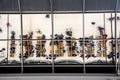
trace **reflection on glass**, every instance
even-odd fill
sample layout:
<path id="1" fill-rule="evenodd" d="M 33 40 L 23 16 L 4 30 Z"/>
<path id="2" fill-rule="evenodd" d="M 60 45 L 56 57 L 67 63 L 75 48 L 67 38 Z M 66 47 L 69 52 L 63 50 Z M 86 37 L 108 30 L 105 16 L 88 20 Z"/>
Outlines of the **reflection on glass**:
<path id="1" fill-rule="evenodd" d="M 20 31 L 20 17 L 21 16 L 17 15 L 13 14 L 15 15 L 11 14 L 12 15 L 6 14 L 8 15 L 1 15 L 0 18 L 0 23 L 1 21 L 0 26 L 0 35 L 1 35 L 0 39 L 7 39 L 7 35 L 8 36 L 10 40 L 11 31 L 15 31 L 16 33 L 15 37 L 17 38 L 15 39 L 20 39 L 19 35 L 21 34 Z M 9 33 L 9 37 L 8 34 L 7 33 Z"/>
<path id="2" fill-rule="evenodd" d="M 20 21 L 20 15 L 18 14 L 12 14 L 10 15 L 9 16 L 9 26 L 7 28 L 9 27 L 9 38 L 10 40 L 12 35 L 11 32 L 14 31 L 15 33 L 15 39 L 20 39 L 21 30 Z"/>
<path id="3" fill-rule="evenodd" d="M 52 60 L 53 59 L 49 57 L 50 53 L 49 47 L 50 47 L 49 43 L 51 42 L 49 41 L 47 41 L 43 39 L 44 40 L 39 39 L 41 38 L 44 36 L 40 36 L 36 38 L 39 38 L 36 40 L 30 40 L 28 39 L 23 41 L 23 50 L 24 64 L 51 64 Z"/>
<path id="4" fill-rule="evenodd" d="M 7 42 L 5 41 L 0 41 L 0 45 L 1 43 L 0 48 L 0 64 L 7 64 Z"/>
<path id="5" fill-rule="evenodd" d="M 117 45 L 117 49 L 116 46 L 116 41 L 115 40 L 111 40 L 109 43 L 110 47 L 110 52 L 108 56 L 109 59 L 111 59 L 111 63 L 113 63 L 115 64 L 116 59 L 115 61 L 117 55 L 117 60 L 120 56 L 120 40 L 118 38 Z"/>
<path id="6" fill-rule="evenodd" d="M 10 57 L 14 57 L 16 50 L 16 45 L 15 41 L 16 43 L 15 38 L 15 31 L 13 31 L 11 32 L 11 36 L 10 49 Z"/>
<path id="7" fill-rule="evenodd" d="M 43 56 L 44 58 L 46 50 L 45 47 L 46 46 L 45 35 L 41 35 L 43 36 L 37 36 L 36 51 L 36 56 L 38 57 Z"/>
<path id="8" fill-rule="evenodd" d="M 72 38 L 70 38 L 65 40 L 59 39 L 55 37 L 54 42 L 53 40 L 54 45 L 52 46 L 52 41 L 46 40 L 28 40 L 28 39 L 23 41 L 23 47 L 24 53 L 23 51 L 24 63 L 27 64 L 51 64 L 52 62 L 52 52 L 53 48 L 52 47 L 54 47 L 54 60 L 55 64 L 83 64 L 84 56 L 85 54 L 85 64 L 111 64 L 115 63 L 115 54 L 116 56 L 115 47 L 115 40 L 108 40 L 104 38 L 104 39 L 93 40 L 93 36 L 90 36 L 88 39 L 86 36 L 85 40 L 85 44 L 83 41 L 83 38 L 78 39 L 80 40 L 76 40 Z M 19 57 L 19 53 L 21 53 L 20 42 L 13 40 L 12 40 L 8 43 L 10 44 L 9 48 L 10 46 L 9 53 L 10 51 L 8 58 L 8 63 L 11 64 L 19 64 L 21 58 Z M 117 59 L 119 56 L 119 44 L 117 47 Z M 1 50 L 1 56 L 6 52 L 5 48 L 0 48 L 4 51 L 2 52 Z M 42 37 L 37 37 L 40 38 Z"/>
<path id="9" fill-rule="evenodd" d="M 120 13 L 117 13 L 117 21 L 116 19 L 117 23 L 117 26 L 116 24 L 117 28 L 117 32 L 116 35 L 117 33 L 118 42 L 118 46 L 117 59 L 118 69 L 118 73 L 120 73 L 119 70 L 120 72 L 120 27 L 119 29 L 120 21 L 119 23 L 120 19 Z M 110 56 L 113 60 L 114 58 Z M 113 56 L 113 55 L 112 54 L 112 56 Z"/>
<path id="10" fill-rule="evenodd" d="M 62 41 L 62 45 L 54 45 L 54 48 L 55 48 L 55 46 L 56 46 L 56 49 L 54 49 L 54 55 L 56 55 L 57 51 L 59 51 L 60 54 L 56 56 L 56 58 L 54 59 L 55 64 L 82 64 L 83 63 L 83 59 L 80 57 L 80 47 L 79 47 L 79 42 L 73 38 L 71 38 L 69 37 L 69 39 L 66 40 L 56 40 L 56 42 L 58 42 L 58 44 L 61 44 L 61 42 L 58 41 Z M 60 46 L 61 48 L 59 48 Z"/>
<path id="11" fill-rule="evenodd" d="M 6 63 L 8 59 L 8 63 L 9 64 L 16 64 L 20 63 L 21 57 L 22 59 L 21 54 L 23 54 L 24 61 L 25 64 L 51 64 L 52 62 L 52 56 L 54 59 L 55 64 L 83 64 L 84 60 L 86 64 L 111 64 L 115 63 L 115 56 L 116 54 L 118 58 L 119 56 L 119 39 L 118 42 L 117 48 L 115 46 L 116 44 L 114 39 L 114 26 L 113 26 L 110 21 L 111 19 L 114 21 L 114 13 L 112 19 L 111 17 L 111 13 L 105 13 L 105 17 L 103 13 L 96 14 L 98 13 L 92 14 L 87 14 L 89 13 L 85 14 L 85 43 L 83 40 L 82 17 L 82 15 L 76 14 L 75 15 L 71 14 L 55 14 L 54 19 L 54 28 L 55 32 L 53 41 L 52 40 L 51 32 L 52 32 L 51 22 L 50 15 L 47 19 L 45 14 L 35 14 L 37 15 L 31 14 L 27 15 L 23 15 L 23 36 L 22 34 L 23 40 L 23 53 L 22 52 L 21 45 L 20 41 L 15 40 L 21 38 L 20 27 L 20 16 L 18 15 L 9 15 L 9 21 L 10 25 L 9 30 L 9 39 L 10 39 L 8 49 L 8 54 L 7 53 L 7 42 L 8 40 L 4 41 L 0 41 L 1 45 L 0 50 L 0 59 L 2 63 Z M 7 39 L 7 27 L 3 28 L 4 27 L 0 27 L 0 35 L 1 35 L 0 39 L 4 39 L 3 38 Z M 0 19 L 2 23 L 0 23 L 1 26 L 6 26 L 7 19 L 7 15 L 1 15 L 1 19 Z M 117 37 L 118 39 L 119 35 L 117 32 Z M 105 22 L 107 23 L 104 23 L 104 16 L 105 18 Z M 54 55 L 53 52 L 53 46 L 54 48 Z M 111 41 L 110 37 L 111 38 L 113 39 Z M 7 59 L 7 54 L 8 56 L 8 58 Z M 116 20 L 119 21 L 119 20 L 120 19 Z M 119 29 L 120 28 L 116 29 L 119 30 Z M 117 53 L 116 50 L 116 48 L 117 49 Z"/>
<path id="12" fill-rule="evenodd" d="M 7 15 L 0 15 L 0 37 L 1 35 L 0 39 L 7 39 Z"/>
<path id="13" fill-rule="evenodd" d="M 20 64 L 21 63 L 20 56 L 19 56 L 21 53 L 21 46 L 20 41 L 15 40 L 15 35 L 14 37 L 15 33 L 13 30 L 12 34 L 11 39 L 9 42 L 8 48 L 9 46 L 8 53 L 8 64 Z"/>
<path id="14" fill-rule="evenodd" d="M 51 19 L 51 17 L 47 18 L 49 17 L 46 17 L 46 14 L 26 14 L 28 15 L 24 14 L 23 17 L 23 34 L 25 35 L 30 33 L 31 31 L 33 34 L 32 39 L 37 39 L 37 36 L 41 36 L 39 35 L 44 34 L 46 37 L 46 39 L 50 39 L 50 36 L 48 35 L 52 34 Z"/>
<path id="15" fill-rule="evenodd" d="M 101 34 L 99 27 L 103 28 L 101 30 L 104 31 L 105 34 L 107 34 L 107 38 L 111 38 L 112 34 L 114 38 L 115 36 L 114 37 L 115 33 L 114 29 L 115 31 L 114 21 L 116 20 L 112 19 L 113 17 L 114 19 L 115 14 L 114 16 L 114 13 L 112 13 L 112 18 L 111 15 L 111 13 L 86 13 L 85 16 L 85 37 L 89 37 L 89 36 L 93 35 L 93 36 L 95 39 L 97 35 L 98 36 Z M 112 20 L 111 22 L 111 18 Z"/>
<path id="16" fill-rule="evenodd" d="M 91 41 L 88 37 L 88 42 L 86 39 L 85 42 L 85 63 L 88 64 L 100 64 L 104 63 L 104 59 L 106 63 L 107 54 L 106 49 L 107 51 L 106 47 L 106 43 L 104 43 L 105 41 L 101 39 L 99 40 L 92 40 L 91 38 Z"/>
<path id="17" fill-rule="evenodd" d="M 91 37 L 86 37 L 85 40 L 85 44 L 82 37 L 81 39 L 80 37 L 79 41 L 80 51 L 80 56 L 83 57 L 84 57 L 84 50 L 85 50 L 85 57 L 87 58 L 91 57 L 95 57 L 94 53 L 95 49 L 94 51 L 95 47 L 95 44 L 93 40 L 93 36 L 89 36 Z M 85 49 L 84 49 L 84 48 L 85 48 Z"/>
<path id="18" fill-rule="evenodd" d="M 54 56 L 64 56 L 64 47 L 63 38 L 64 38 L 63 34 L 55 34 L 54 41 L 53 40 L 54 46 L 53 44 L 54 48 Z M 52 47 L 51 43 L 53 42 L 51 40 L 50 46 Z"/>
<path id="19" fill-rule="evenodd" d="M 117 21 L 116 19 L 117 23 L 116 25 L 117 27 L 117 32 L 116 35 L 117 33 L 117 38 L 119 38 L 120 40 L 120 26 L 119 28 L 120 22 L 120 13 L 117 13 Z M 115 19 L 111 20 L 114 21 L 115 21 Z M 114 22 L 113 21 L 113 23 L 114 23 Z"/>
<path id="20" fill-rule="evenodd" d="M 93 40 L 94 44 L 94 49 L 93 50 L 94 52 L 91 51 L 92 54 L 94 56 L 91 56 L 90 57 L 90 53 L 85 50 L 85 63 L 88 64 L 114 64 L 115 62 L 115 60 L 116 52 L 118 57 L 119 52 L 118 54 L 118 47 L 117 49 L 117 53 L 115 50 L 116 49 L 115 46 L 115 40 L 100 39 L 98 40 Z M 89 54 L 89 57 L 88 55 L 87 57 L 86 55 L 86 51 L 87 53 L 87 55 Z M 89 50 L 87 46 L 84 47 L 87 48 Z"/>
<path id="21" fill-rule="evenodd" d="M 78 39 L 78 38 L 83 36 L 83 29 L 82 25 L 83 27 L 82 18 L 82 14 L 54 14 L 54 33 L 57 34 L 64 34 L 62 35 L 67 36 L 66 33 L 66 31 L 71 31 L 72 32 L 72 36 L 74 36 L 74 38 Z"/>

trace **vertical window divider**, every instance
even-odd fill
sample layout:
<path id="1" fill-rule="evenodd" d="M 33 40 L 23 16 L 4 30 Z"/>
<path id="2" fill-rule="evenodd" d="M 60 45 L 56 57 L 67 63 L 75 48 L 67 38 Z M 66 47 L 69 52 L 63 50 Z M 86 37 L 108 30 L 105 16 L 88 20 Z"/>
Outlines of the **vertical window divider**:
<path id="1" fill-rule="evenodd" d="M 117 12 L 118 8 L 118 0 L 116 0 L 115 13 L 115 48 L 116 46 L 115 52 L 115 56 L 116 68 L 116 75 L 118 75 L 118 67 L 117 54 L 117 44 L 118 46 L 117 41 L 117 14 L 118 10 Z"/>
<path id="2" fill-rule="evenodd" d="M 7 65 L 8 63 L 8 55 L 9 51 L 8 53 L 9 49 L 9 25 L 8 27 L 9 23 L 9 13 L 7 16 L 7 21 L 6 25 L 7 29 Z"/>
<path id="3" fill-rule="evenodd" d="M 119 55 L 118 53 L 119 58 L 118 56 L 117 67 L 118 67 L 117 70 L 117 76 L 120 76 L 120 35 L 120 31 L 119 31 L 118 44 L 118 51 Z M 118 0 L 118 5 L 119 5 L 120 2 L 120 0 Z M 118 10 L 117 10 L 120 15 L 119 10 L 119 6 L 118 7 Z M 117 25 L 117 27 L 118 27 L 118 26 Z"/>
<path id="4" fill-rule="evenodd" d="M 85 43 L 85 15 L 84 17 L 85 11 L 85 1 L 87 0 L 83 0 L 83 46 Z M 83 48 L 83 56 L 84 54 L 83 61 L 83 73 L 86 74 L 85 61 L 85 45 Z"/>
<path id="5" fill-rule="evenodd" d="M 53 74 L 55 70 L 54 67 L 54 21 L 53 8 L 53 0 L 50 0 L 51 12 L 51 19 L 52 31 L 52 72 Z"/>
<path id="6" fill-rule="evenodd" d="M 105 19 L 106 15 L 104 11 L 103 15 L 103 19 L 104 29 L 105 35 L 106 33 L 106 23 Z M 107 45 L 105 44 L 106 57 L 105 56 L 106 63 L 108 63 L 107 60 Z M 106 39 L 107 39 L 107 38 L 106 37 Z"/>
<path id="7" fill-rule="evenodd" d="M 23 65 L 24 67 L 23 63 L 24 59 L 23 58 L 23 21 L 22 17 L 23 19 L 22 14 L 21 4 L 20 0 L 18 0 L 18 5 L 20 16 L 20 20 L 21 24 L 20 22 L 21 26 L 21 74 L 24 72 Z"/>

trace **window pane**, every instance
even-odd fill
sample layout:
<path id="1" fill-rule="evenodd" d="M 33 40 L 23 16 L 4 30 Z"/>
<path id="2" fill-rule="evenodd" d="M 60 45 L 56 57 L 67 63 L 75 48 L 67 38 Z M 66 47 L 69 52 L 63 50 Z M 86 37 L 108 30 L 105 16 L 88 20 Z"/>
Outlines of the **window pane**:
<path id="1" fill-rule="evenodd" d="M 55 64 L 83 64 L 83 60 L 81 56 L 80 58 L 81 53 L 80 50 L 79 41 L 77 40 L 71 39 L 67 39 L 69 40 L 54 40 L 54 58 L 55 56 L 54 60 Z"/>
<path id="2" fill-rule="evenodd" d="M 8 64 L 21 64 L 20 56 L 22 48 L 21 50 L 21 42 L 13 39 L 12 38 L 9 42 L 8 55 Z"/>
<path id="3" fill-rule="evenodd" d="M 47 39 L 50 39 L 50 35 L 52 34 L 51 19 L 51 16 L 48 14 L 24 14 L 23 17 L 23 34 L 25 35 L 29 35 L 32 31 L 32 38 L 30 39 L 37 39 L 37 36 L 40 35 L 45 35 L 46 40 Z"/>
<path id="4" fill-rule="evenodd" d="M 98 40 L 86 40 L 85 45 L 85 63 L 88 64 L 115 64 L 115 46 L 112 45 L 112 40 L 114 45 L 115 44 L 115 40 L 100 39 Z M 113 47 L 113 51 L 112 49 Z"/>
<path id="5" fill-rule="evenodd" d="M 1 43 L 0 48 L 0 65 L 5 64 L 7 64 L 7 41 L 0 41 L 0 45 Z"/>
<path id="6" fill-rule="evenodd" d="M 4 14 L 0 15 L 0 37 L 1 35 L 0 39 L 7 39 L 7 24 L 6 26 L 7 22 L 7 15 L 2 15 Z"/>
<path id="7" fill-rule="evenodd" d="M 51 56 L 49 56 L 51 52 L 50 51 L 51 47 L 50 46 L 50 41 L 42 40 L 33 40 L 35 41 L 31 40 L 24 40 L 23 43 L 23 51 L 24 63 L 27 64 L 51 64 L 52 60 L 53 59 L 49 57 Z"/>
<path id="8" fill-rule="evenodd" d="M 120 73 L 120 26 L 119 28 L 120 22 L 119 23 L 120 19 L 120 13 L 117 13 L 117 27 L 116 25 L 117 29 L 117 33 L 118 43 L 117 41 L 118 47 L 118 51 L 117 54 L 118 52 L 117 57 L 118 69 L 118 73 Z"/>
<path id="9" fill-rule="evenodd" d="M 10 22 L 9 31 L 9 39 L 11 39 L 11 35 L 12 37 L 13 33 L 12 34 L 13 30 L 15 32 L 14 37 L 15 35 L 15 39 L 20 39 L 21 31 L 20 19 L 20 15 L 18 14 L 14 15 L 16 14 L 13 14 L 9 15 L 9 24 Z"/>
<path id="10" fill-rule="evenodd" d="M 55 14 L 54 17 L 54 35 L 58 35 L 62 34 L 64 37 L 64 39 L 69 36 L 71 37 L 75 37 L 73 38 L 77 39 L 83 36 L 82 20 L 82 14 Z M 71 32 L 71 34 L 68 33 Z"/>
<path id="11" fill-rule="evenodd" d="M 111 14 L 112 13 L 104 13 L 106 14 L 102 13 L 89 13 L 85 14 L 85 37 L 93 36 L 94 39 L 97 39 L 97 37 L 102 35 L 105 34 L 107 35 L 107 38 L 111 38 L 111 36 L 115 37 L 115 34 L 114 29 L 115 31 L 114 22 L 115 21 L 112 17 L 111 19 Z M 115 16 L 113 12 L 112 15 L 113 18 L 114 16 Z M 112 25 L 111 23 L 111 20 L 112 19 L 113 19 L 112 21 Z"/>
<path id="12" fill-rule="evenodd" d="M 80 47 L 79 45 L 79 41 L 77 40 L 72 39 L 64 40 L 60 40 L 60 39 L 58 40 L 54 39 L 54 46 L 53 44 L 54 48 L 54 63 L 55 73 L 83 73 L 83 57 L 81 57 Z"/>

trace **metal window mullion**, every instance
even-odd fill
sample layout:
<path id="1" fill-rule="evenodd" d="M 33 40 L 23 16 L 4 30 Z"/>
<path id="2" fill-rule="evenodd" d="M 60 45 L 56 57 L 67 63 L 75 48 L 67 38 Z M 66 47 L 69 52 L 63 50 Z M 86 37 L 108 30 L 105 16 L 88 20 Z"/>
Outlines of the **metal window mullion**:
<path id="1" fill-rule="evenodd" d="M 22 12 L 20 0 L 18 0 L 18 6 L 20 15 L 21 27 L 21 73 L 23 73 L 24 72 L 23 67 L 23 60 L 24 62 L 23 55 L 23 35 L 22 37 L 23 33 L 23 27 L 22 16 Z"/>
<path id="2" fill-rule="evenodd" d="M 83 73 L 86 74 L 85 61 L 85 15 L 84 17 L 85 11 L 85 0 L 83 0 L 83 46 L 84 44 L 83 51 L 83 56 L 84 54 L 83 63 Z"/>
<path id="3" fill-rule="evenodd" d="M 106 20 L 106 15 L 107 14 L 103 13 L 103 18 L 104 30 L 105 35 L 106 33 L 106 23 L 105 18 Z M 107 54 L 106 43 L 105 45 L 105 48 L 106 56 Z M 107 64 L 107 55 L 105 58 Z M 105 40 L 107 40 L 106 38 Z"/>
<path id="4" fill-rule="evenodd" d="M 52 32 L 52 73 L 54 73 L 54 21 L 53 8 L 53 0 L 50 0 L 51 10 L 51 20 Z"/>
<path id="5" fill-rule="evenodd" d="M 115 53 L 116 57 L 115 55 L 116 68 L 116 73 L 118 76 L 118 71 L 117 58 L 117 16 L 118 4 L 118 0 L 116 0 L 116 4 L 115 15 L 115 42 L 116 46 L 115 44 L 116 50 L 115 48 Z"/>
<path id="6" fill-rule="evenodd" d="M 117 73 L 118 77 L 120 74 L 120 38 L 119 40 L 120 36 L 120 32 L 119 32 L 118 45 L 118 51 L 119 55 L 118 53 L 119 58 L 118 56 L 118 63 L 117 61 L 118 67 Z"/>
<path id="7" fill-rule="evenodd" d="M 9 39 L 9 26 L 7 26 L 7 25 L 9 22 L 9 13 L 7 16 L 7 24 L 6 23 L 7 30 L 7 39 Z M 8 59 L 9 47 L 9 40 L 7 40 L 7 65 L 8 63 Z"/>

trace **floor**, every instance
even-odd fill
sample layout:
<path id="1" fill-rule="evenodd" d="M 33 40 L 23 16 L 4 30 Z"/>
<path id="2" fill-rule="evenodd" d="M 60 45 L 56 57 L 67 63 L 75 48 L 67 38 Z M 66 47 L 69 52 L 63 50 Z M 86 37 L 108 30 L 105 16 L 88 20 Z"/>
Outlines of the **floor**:
<path id="1" fill-rule="evenodd" d="M 120 80 L 120 77 L 115 75 L 110 75 L 104 74 L 106 75 L 100 74 L 102 75 L 95 75 L 97 74 L 93 75 L 77 75 L 73 74 L 73 77 L 71 73 L 71 75 L 68 75 L 64 74 L 66 75 L 62 74 L 61 77 L 59 74 L 59 76 L 55 74 L 56 75 L 42 75 L 28 74 L 29 75 L 25 74 L 21 74 L 17 75 L 18 74 L 12 75 L 7 74 L 6 76 L 6 74 L 2 75 L 4 74 L 0 75 L 0 80 Z"/>

